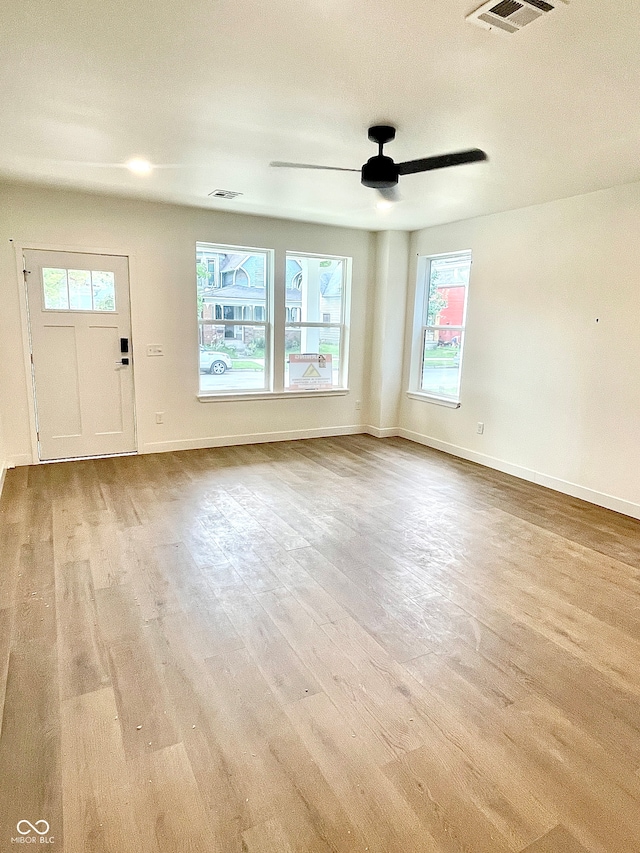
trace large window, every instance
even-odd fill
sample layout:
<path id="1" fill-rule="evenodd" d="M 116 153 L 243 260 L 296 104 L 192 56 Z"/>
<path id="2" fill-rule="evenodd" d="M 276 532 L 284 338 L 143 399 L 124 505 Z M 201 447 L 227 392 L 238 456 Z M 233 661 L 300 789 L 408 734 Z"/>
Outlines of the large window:
<path id="1" fill-rule="evenodd" d="M 345 258 L 286 253 L 286 325 L 284 333 L 284 386 L 291 390 L 329 390 L 346 387 L 346 329 L 349 259 Z"/>
<path id="2" fill-rule="evenodd" d="M 199 341 L 200 392 L 205 393 L 251 392 L 268 390 L 270 386 L 271 294 L 272 251 L 202 244 L 197 244 L 196 253 Z"/>
<path id="3" fill-rule="evenodd" d="M 419 258 L 416 298 L 416 325 L 412 369 L 412 391 L 458 404 L 460 397 L 460 388 L 467 296 L 471 264 L 471 252 L 466 251 L 453 254 Z"/>
<path id="4" fill-rule="evenodd" d="M 268 249 L 254 249 L 197 243 L 196 250 L 199 343 L 200 393 L 206 395 L 266 392 L 288 393 L 333 391 L 346 388 L 350 258 L 288 253 L 284 261 L 286 275 L 273 278 L 274 252 Z"/>

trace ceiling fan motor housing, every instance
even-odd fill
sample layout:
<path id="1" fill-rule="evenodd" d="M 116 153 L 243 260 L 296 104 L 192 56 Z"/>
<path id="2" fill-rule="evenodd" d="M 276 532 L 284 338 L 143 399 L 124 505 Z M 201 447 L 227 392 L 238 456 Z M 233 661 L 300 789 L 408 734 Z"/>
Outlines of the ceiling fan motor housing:
<path id="1" fill-rule="evenodd" d="M 369 159 L 363 166 L 361 172 L 361 183 L 365 186 L 377 189 L 389 189 L 395 187 L 398 183 L 399 173 L 398 168 L 391 158 L 383 155 L 377 155 Z"/>

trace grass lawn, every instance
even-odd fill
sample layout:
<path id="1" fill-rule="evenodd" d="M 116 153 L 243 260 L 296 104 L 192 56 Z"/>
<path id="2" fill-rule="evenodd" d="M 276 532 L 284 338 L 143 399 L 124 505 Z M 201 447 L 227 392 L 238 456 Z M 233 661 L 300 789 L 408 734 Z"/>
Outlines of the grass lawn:
<path id="1" fill-rule="evenodd" d="M 232 369 L 240 370 L 244 369 L 249 370 L 251 369 L 256 370 L 263 370 L 263 365 L 257 362 L 244 359 L 232 359 Z"/>
<path id="2" fill-rule="evenodd" d="M 438 347 L 434 349 L 425 350 L 423 356 L 424 364 L 428 363 L 432 366 L 440 365 L 445 366 L 459 356 L 459 347 Z"/>

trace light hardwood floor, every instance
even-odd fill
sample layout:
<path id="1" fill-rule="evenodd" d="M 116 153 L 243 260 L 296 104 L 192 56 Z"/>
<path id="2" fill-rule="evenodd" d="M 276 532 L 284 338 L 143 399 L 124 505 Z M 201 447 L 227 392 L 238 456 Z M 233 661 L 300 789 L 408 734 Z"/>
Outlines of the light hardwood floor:
<path id="1" fill-rule="evenodd" d="M 56 850 L 120 853 L 491 853 L 637 853 L 640 849 L 640 523 L 402 440 L 350 437 L 69 463 L 11 470 L 0 506 L 0 851 L 15 849 L 17 821 L 48 821 Z"/>

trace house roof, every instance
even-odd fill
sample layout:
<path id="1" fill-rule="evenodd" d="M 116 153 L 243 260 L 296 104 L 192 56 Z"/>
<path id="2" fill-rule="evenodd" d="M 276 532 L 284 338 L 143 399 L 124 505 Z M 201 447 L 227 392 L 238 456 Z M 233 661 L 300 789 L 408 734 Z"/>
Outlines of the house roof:
<path id="1" fill-rule="evenodd" d="M 331 270 L 320 274 L 320 288 L 321 294 L 326 298 L 341 296 L 342 278 L 342 265 L 337 265 Z"/>
<path id="2" fill-rule="evenodd" d="M 232 254 L 228 254 L 222 255 L 223 259 L 220 265 L 220 273 L 238 269 L 251 255 L 244 253 L 234 253 Z"/>

